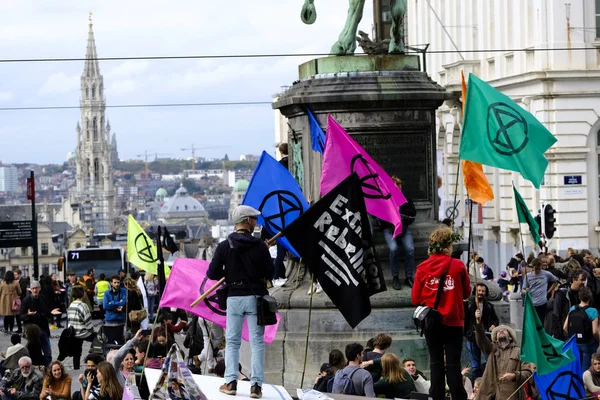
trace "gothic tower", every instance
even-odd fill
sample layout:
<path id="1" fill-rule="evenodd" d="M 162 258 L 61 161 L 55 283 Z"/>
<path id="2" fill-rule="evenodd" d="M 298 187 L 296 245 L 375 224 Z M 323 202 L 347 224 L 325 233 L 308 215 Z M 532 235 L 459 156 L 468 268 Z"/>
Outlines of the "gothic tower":
<path id="1" fill-rule="evenodd" d="M 81 219 L 86 228 L 93 228 L 96 233 L 103 233 L 112 232 L 114 228 L 114 193 L 111 156 L 112 151 L 110 129 L 110 125 L 105 116 L 105 105 L 103 79 L 99 68 L 92 26 L 92 22 L 90 17 L 85 65 L 81 79 L 81 92 L 80 103 L 81 119 L 76 128 L 77 134 L 76 168 L 77 200 L 80 205 Z"/>

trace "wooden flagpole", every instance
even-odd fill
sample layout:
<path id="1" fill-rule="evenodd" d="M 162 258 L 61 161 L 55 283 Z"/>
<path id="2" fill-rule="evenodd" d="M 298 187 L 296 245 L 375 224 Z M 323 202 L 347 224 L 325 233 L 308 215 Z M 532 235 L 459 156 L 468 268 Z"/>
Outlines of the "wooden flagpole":
<path id="1" fill-rule="evenodd" d="M 308 350 L 310 330 L 312 310 L 313 295 L 315 290 L 314 283 L 314 275 L 311 273 L 310 295 L 308 315 L 307 327 L 305 347 L 304 357 L 304 361 L 300 388 L 303 388 L 303 385 L 305 376 L 307 361 Z"/>

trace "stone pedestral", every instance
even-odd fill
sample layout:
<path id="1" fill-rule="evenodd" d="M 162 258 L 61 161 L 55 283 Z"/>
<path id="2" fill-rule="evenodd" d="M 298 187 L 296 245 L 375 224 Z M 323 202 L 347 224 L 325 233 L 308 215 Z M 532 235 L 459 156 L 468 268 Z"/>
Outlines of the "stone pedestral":
<path id="1" fill-rule="evenodd" d="M 304 192 L 307 197 L 318 200 L 322 155 L 312 150 L 309 123 L 305 108 L 309 107 L 325 131 L 328 113 L 332 115 L 361 146 L 391 175 L 397 175 L 404 180 L 403 191 L 417 206 L 417 219 L 411 227 L 415 241 L 417 261 L 426 257 L 429 234 L 437 225 L 438 198 L 435 147 L 435 111 L 450 95 L 420 70 L 418 56 L 382 55 L 329 57 L 310 61 L 299 67 L 300 79 L 272 105 L 288 119 L 294 134 L 289 134 L 289 141 L 296 139 L 301 142 L 304 167 Z M 372 297 L 373 313 L 356 328 L 352 330 L 325 294 L 314 296 L 306 374 L 304 387 L 312 386 L 320 364 L 327 361 L 329 351 L 335 348 L 343 351 L 346 344 L 356 341 L 362 344 L 379 332 L 390 332 L 394 339 L 392 350 L 401 358 L 411 355 L 422 369 L 428 369 L 427 353 L 423 339 L 416 333 L 412 319 L 413 308 L 410 298 L 410 289 L 395 291 L 391 289 Z M 274 295 L 278 299 L 283 319 L 275 342 L 266 348 L 266 378 L 269 383 L 282 384 L 289 390 L 293 390 L 300 385 L 308 320 L 308 277 L 306 273 L 298 281 L 298 287 L 288 280 L 288 288 L 274 289 Z M 388 251 L 380 236 L 378 253 L 383 260 L 387 257 Z M 243 354 L 244 365 L 250 365 L 247 349 Z M 391 280 L 388 266 L 384 265 L 387 279 Z"/>

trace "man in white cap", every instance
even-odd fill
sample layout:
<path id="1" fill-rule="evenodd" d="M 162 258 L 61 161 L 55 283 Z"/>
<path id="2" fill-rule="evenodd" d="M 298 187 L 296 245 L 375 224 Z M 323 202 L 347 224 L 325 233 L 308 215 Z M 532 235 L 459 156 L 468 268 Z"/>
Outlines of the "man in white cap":
<path id="1" fill-rule="evenodd" d="M 227 305 L 225 365 L 225 383 L 220 387 L 220 391 L 229 395 L 236 395 L 239 363 L 239 352 L 243 324 L 246 319 L 250 336 L 252 354 L 251 361 L 252 368 L 250 397 L 257 399 L 262 396 L 262 385 L 264 381 L 264 326 L 258 326 L 257 309 L 257 297 L 268 294 L 266 282 L 273 277 L 273 265 L 267 245 L 260 239 L 253 236 L 254 229 L 260 212 L 250 206 L 242 205 L 235 208 L 232 214 L 232 218 L 235 224 L 235 232 L 229 235 L 227 239 L 219 244 L 216 250 L 207 272 L 208 278 L 214 280 L 225 278 L 225 282 L 228 286 Z"/>
<path id="2" fill-rule="evenodd" d="M 30 292 L 21 303 L 20 316 L 24 325 L 35 324 L 40 328 L 41 332 L 40 339 L 45 362 L 47 366 L 52 362 L 52 355 L 50 343 L 50 331 L 48 321 L 53 314 L 56 315 L 60 314 L 60 310 L 56 308 L 50 311 L 47 306 L 48 302 L 43 297 L 40 293 L 40 283 L 34 279 L 30 285 Z"/>
<path id="3" fill-rule="evenodd" d="M 517 339 L 515 331 L 510 327 L 505 325 L 501 325 L 494 328 L 491 334 L 492 338 L 491 342 L 486 335 L 482 323 L 482 313 L 479 309 L 475 311 L 476 324 L 475 327 L 475 336 L 477 344 L 482 351 L 488 356 L 487 364 L 483 374 L 482 381 L 480 385 L 477 399 L 487 399 L 491 398 L 502 399 L 506 399 L 526 381 L 532 374 L 532 368 L 531 364 L 520 361 L 521 350 L 517 343 Z M 518 395 L 514 398 L 521 398 Z"/>

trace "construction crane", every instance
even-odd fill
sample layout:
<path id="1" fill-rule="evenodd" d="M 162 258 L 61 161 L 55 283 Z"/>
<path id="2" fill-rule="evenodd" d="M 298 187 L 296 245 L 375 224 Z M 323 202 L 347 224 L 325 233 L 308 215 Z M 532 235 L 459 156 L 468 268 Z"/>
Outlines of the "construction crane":
<path id="1" fill-rule="evenodd" d="M 136 155 L 136 157 L 142 158 L 144 159 L 145 167 L 145 176 L 148 180 L 149 174 L 149 166 L 148 157 L 153 155 L 155 156 L 155 160 L 159 157 L 157 156 L 162 156 L 171 155 L 169 154 L 163 154 L 148 152 L 150 151 L 146 150 L 145 149 L 144 154 Z"/>
<path id="2" fill-rule="evenodd" d="M 196 150 L 215 149 L 224 148 L 228 148 L 232 146 L 200 146 L 193 144 L 192 144 L 190 148 L 183 148 L 180 150 L 185 151 L 191 151 L 192 165 L 192 172 L 195 173 L 196 158 L 195 153 Z"/>

